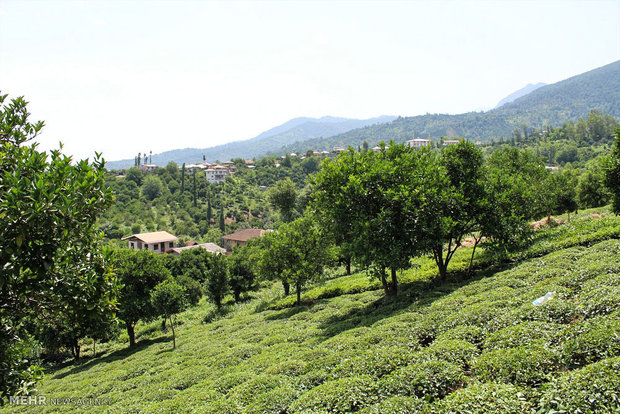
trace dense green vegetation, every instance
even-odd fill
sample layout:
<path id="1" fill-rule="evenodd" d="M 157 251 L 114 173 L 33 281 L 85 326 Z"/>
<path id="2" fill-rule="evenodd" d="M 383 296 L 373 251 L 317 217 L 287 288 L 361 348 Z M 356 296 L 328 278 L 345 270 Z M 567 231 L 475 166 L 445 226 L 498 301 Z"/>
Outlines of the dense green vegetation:
<path id="1" fill-rule="evenodd" d="M 459 411 L 488 399 L 485 395 L 506 395 L 493 402 L 515 410 L 563 408 L 556 396 L 545 399 L 549 389 L 568 390 L 575 378 L 614 368 L 618 356 L 615 288 L 616 265 L 600 252 L 618 253 L 619 219 L 608 214 L 570 216 L 578 207 L 601 206 L 617 195 L 616 178 L 620 131 L 616 129 L 616 149 L 609 155 L 616 119 L 595 111 L 584 120 L 539 132 L 527 128 L 514 132 L 513 140 L 480 147 L 465 139 L 454 145 L 414 149 L 392 141 L 377 151 L 348 149 L 333 160 L 307 152 L 304 157 L 266 157 L 251 164 L 235 158 L 236 172 L 222 184 L 209 185 L 202 174 L 172 163 L 145 174 L 138 168 L 104 174 L 102 159 L 75 163 L 56 150 L 50 159 L 25 144 L 41 130 L 42 123 L 30 124 L 23 99 L 2 106 L 2 186 L 1 191 L 3 295 L 0 305 L 4 341 L 0 347 L 3 404 L 10 395 L 31 393 L 44 363 L 50 372 L 63 372 L 58 364 L 71 355 L 75 372 L 111 357 L 137 358 L 162 339 L 159 333 L 171 330 L 173 355 L 183 353 L 183 336 L 177 351 L 177 333 L 194 326 L 216 340 L 208 340 L 208 354 L 192 351 L 208 369 L 188 378 L 210 381 L 212 398 L 201 396 L 201 405 L 215 412 L 228 411 L 344 412 L 412 406 L 418 411 Z M 219 242 L 222 234 L 251 226 L 275 229 L 226 256 L 195 249 L 173 256 L 121 248 L 120 237 L 137 232 L 161 230 L 176 232 L 184 240 Z M 585 141 L 601 151 L 580 153 L 556 172 L 546 170 L 538 145 L 548 148 L 563 140 L 581 147 Z M 559 271 L 540 279 L 519 269 L 550 261 Z M 528 295 L 542 296 L 544 287 L 553 292 L 551 302 L 542 306 L 523 300 Z M 160 385 L 162 403 L 171 404 L 176 391 Z M 610 399 L 591 403 L 616 409 L 613 392 Z M 92 345 L 89 361 L 81 362 L 83 345 Z M 565 381 L 554 373 L 570 372 L 576 376 Z M 289 336 L 270 323 L 279 319 Z M 550 217 L 567 213 L 568 223 Z M 157 394 L 141 383 L 149 398 Z M 97 354 L 96 345 L 104 342 L 102 356 Z M 395 317 L 387 332 L 381 326 Z M 503 284 L 504 276 L 519 282 Z M 240 345 L 240 353 L 225 354 Z M 344 275 L 337 263 L 346 264 Z M 529 334 L 540 339 L 522 340 Z M 546 218 L 530 225 L 531 219 Z M 599 296 L 588 295 L 600 288 Z"/>
<path id="2" fill-rule="evenodd" d="M 586 117 L 591 110 L 599 110 L 616 118 L 620 117 L 620 61 L 619 61 L 551 85 L 544 86 L 521 98 L 495 109 L 485 112 L 471 112 L 457 115 L 439 114 L 429 114 L 411 117 L 400 117 L 390 123 L 368 126 L 331 137 L 317 138 L 286 146 L 274 153 L 302 152 L 310 148 L 318 150 L 330 150 L 336 146 L 352 146 L 356 148 L 365 141 L 372 144 L 391 139 L 398 143 L 411 139 L 413 130 L 418 137 L 430 136 L 434 139 L 444 136 L 463 136 L 470 140 L 485 142 L 502 138 L 509 140 L 515 129 L 524 126 L 540 129 L 545 129 L 551 126 L 557 127 L 566 122 Z"/>
<path id="3" fill-rule="evenodd" d="M 414 267 L 401 273 L 401 295 L 386 303 L 379 281 L 359 272 L 347 277 L 337 270 L 326 275 L 327 280 L 302 293 L 302 306 L 294 306 L 294 297 L 282 298 L 279 285 L 266 285 L 246 302 L 234 304 L 231 296 L 224 299 L 225 314 L 215 317 L 215 305 L 205 301 L 178 315 L 177 348 L 173 353 L 157 321 L 137 328 L 138 347 L 127 351 L 123 340 L 102 345 L 100 356 L 51 371 L 39 388 L 39 394 L 57 398 L 104 398 L 112 405 L 88 408 L 93 411 L 136 412 L 329 412 L 502 412 L 529 413 L 533 409 L 591 413 L 617 411 L 619 382 L 618 297 L 620 220 L 605 208 L 581 212 L 568 223 L 539 230 L 529 246 L 510 255 L 501 265 L 492 265 L 494 259 L 479 248 L 474 276 L 465 276 L 471 247 L 455 253 L 453 269 L 446 282 L 435 283 L 437 270 L 431 258 L 416 258 Z M 538 308 L 532 305 L 533 299 L 555 290 L 558 296 Z M 70 406 L 36 407 L 42 412 L 74 409 Z M 21 407 L 10 406 L 13 413 Z"/>

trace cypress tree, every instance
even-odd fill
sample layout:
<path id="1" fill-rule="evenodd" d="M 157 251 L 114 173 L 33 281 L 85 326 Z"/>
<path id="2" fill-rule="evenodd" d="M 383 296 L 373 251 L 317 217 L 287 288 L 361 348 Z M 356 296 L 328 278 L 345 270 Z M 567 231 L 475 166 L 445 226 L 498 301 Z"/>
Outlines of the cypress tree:
<path id="1" fill-rule="evenodd" d="M 193 175 L 193 203 L 195 208 L 197 205 L 197 200 L 196 181 L 196 172 L 194 168 Z"/>
<path id="2" fill-rule="evenodd" d="M 182 168 L 181 185 L 181 196 L 184 192 L 184 188 L 185 170 L 185 163 L 183 163 Z"/>
<path id="3" fill-rule="evenodd" d="M 224 234 L 225 230 L 225 223 L 223 207 L 220 210 L 220 214 L 219 225 L 220 229 Z"/>

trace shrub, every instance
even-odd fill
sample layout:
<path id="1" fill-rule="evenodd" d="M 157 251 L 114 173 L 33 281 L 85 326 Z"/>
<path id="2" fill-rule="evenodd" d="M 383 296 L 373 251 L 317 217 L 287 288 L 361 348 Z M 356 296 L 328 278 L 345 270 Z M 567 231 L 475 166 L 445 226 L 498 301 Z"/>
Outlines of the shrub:
<path id="1" fill-rule="evenodd" d="M 437 341 L 452 340 L 456 340 L 465 341 L 470 343 L 474 345 L 478 345 L 483 341 L 484 337 L 484 332 L 482 328 L 477 326 L 466 325 L 462 325 L 449 330 L 441 334 L 437 337 Z"/>
<path id="2" fill-rule="evenodd" d="M 285 385 L 260 394 L 255 397 L 254 398 L 249 406 L 245 409 L 244 413 L 248 414 L 277 413 L 286 413 L 290 405 L 297 398 L 297 393 L 294 388 L 289 385 Z"/>
<path id="3" fill-rule="evenodd" d="M 285 377 L 273 375 L 260 375 L 238 385 L 231 389 L 227 396 L 230 401 L 236 402 L 242 405 L 246 405 L 251 404 L 256 395 L 271 391 L 289 382 Z"/>
<path id="4" fill-rule="evenodd" d="M 531 346 L 504 349 L 492 351 L 482 354 L 474 363 L 473 368 L 475 375 L 482 381 L 489 381 L 510 382 L 515 384 L 530 385 L 536 385 L 543 381 L 548 373 L 557 368 L 558 364 L 558 359 L 556 355 L 546 348 L 540 345 L 529 345 Z"/>
<path id="5" fill-rule="evenodd" d="M 484 342 L 484 348 L 494 350 L 498 349 L 511 348 L 528 345 L 537 342 L 551 342 L 565 328 L 561 325 L 546 322 L 534 321 L 527 321 L 522 323 L 502 329 L 489 335 Z"/>
<path id="6" fill-rule="evenodd" d="M 249 380 L 257 376 L 250 372 L 241 371 L 224 375 L 215 380 L 213 385 L 213 389 L 223 394 L 228 393 L 232 388 Z"/>
<path id="7" fill-rule="evenodd" d="M 442 341 L 436 341 L 427 348 L 420 352 L 417 356 L 417 361 L 434 360 L 441 360 L 453 363 L 466 370 L 471 364 L 471 362 L 479 352 L 476 346 L 464 341 L 458 340 L 444 340 Z"/>
<path id="8" fill-rule="evenodd" d="M 433 400 L 444 396 L 465 384 L 465 377 L 459 366 L 445 361 L 428 361 L 417 363 L 400 368 L 380 380 L 379 385 L 382 394 L 387 395 L 397 395 L 414 396 L 428 400 Z"/>
<path id="9" fill-rule="evenodd" d="M 358 413 L 363 414 L 382 414 L 386 413 L 397 414 L 421 414 L 430 413 L 431 411 L 429 403 L 423 400 L 417 398 L 402 396 L 395 396 L 363 409 Z"/>
<path id="10" fill-rule="evenodd" d="M 276 364 L 266 369 L 265 372 L 267 374 L 277 374 L 289 376 L 298 376 L 304 374 L 306 371 L 306 363 L 302 361 L 296 360 L 288 360 Z"/>
<path id="11" fill-rule="evenodd" d="M 448 413 L 491 413 L 514 414 L 528 414 L 532 412 L 533 405 L 527 399 L 522 389 L 513 385 L 490 383 L 483 383 L 470 386 L 459 390 L 453 393 L 448 396 L 438 404 L 439 412 Z"/>
<path id="12" fill-rule="evenodd" d="M 184 289 L 187 302 L 191 305 L 196 305 L 199 301 L 203 294 L 201 283 L 189 277 L 182 275 L 176 278 L 177 283 Z"/>
<path id="13" fill-rule="evenodd" d="M 337 412 L 354 412 L 366 406 L 374 404 L 378 402 L 377 386 L 372 378 L 367 376 L 355 376 L 327 382 L 303 394 L 295 401 L 291 404 L 290 411 L 294 413 Z"/>
<path id="14" fill-rule="evenodd" d="M 620 321 L 616 320 L 604 320 L 586 324 L 583 332 L 565 342 L 562 347 L 562 356 L 565 363 L 570 366 L 580 366 L 595 362 L 602 359 L 620 355 Z"/>
<path id="15" fill-rule="evenodd" d="M 620 357 L 615 357 L 598 362 L 564 374 L 545 386 L 539 405 L 539 412 L 565 412 L 589 414 L 618 412 L 620 408 Z"/>
<path id="16" fill-rule="evenodd" d="M 518 312 L 520 319 L 526 321 L 538 321 L 551 323 L 564 324 L 572 323 L 584 317 L 583 309 L 574 303 L 563 298 L 561 294 L 546 303 L 540 306 L 533 306 L 530 302 L 521 307 Z"/>
<path id="17" fill-rule="evenodd" d="M 350 375 L 369 375 L 375 378 L 379 378 L 391 372 L 400 366 L 406 365 L 411 360 L 413 352 L 409 348 L 395 347 L 380 348 L 372 347 L 371 348 L 352 358 L 346 359 L 336 366 L 332 373 L 334 376 L 339 377 Z"/>

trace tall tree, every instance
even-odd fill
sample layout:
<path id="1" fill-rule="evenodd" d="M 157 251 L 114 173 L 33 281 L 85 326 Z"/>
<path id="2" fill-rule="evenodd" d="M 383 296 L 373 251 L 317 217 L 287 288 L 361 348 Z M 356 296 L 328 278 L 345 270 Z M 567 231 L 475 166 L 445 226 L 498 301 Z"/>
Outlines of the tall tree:
<path id="1" fill-rule="evenodd" d="M 172 279 L 167 279 L 156 286 L 151 293 L 151 301 L 154 308 L 160 315 L 169 320 L 173 336 L 173 348 L 176 348 L 176 338 L 174 326 L 174 316 L 187 308 L 187 303 L 185 295 L 185 289 Z"/>
<path id="2" fill-rule="evenodd" d="M 104 160 L 97 153 L 92 164 L 85 160 L 77 162 L 57 151 L 46 153 L 37 151 L 37 144 L 28 144 L 43 129 L 43 122 L 30 123 L 26 103 L 22 97 L 8 101 L 6 95 L 0 95 L 0 270 L 0 376 L 0 398 L 6 398 L 18 389 L 28 392 L 41 371 L 30 356 L 30 347 L 23 326 L 24 321 L 36 319 L 52 320 L 66 314 L 88 316 L 93 314 L 112 318 L 119 286 L 102 261 L 99 234 L 96 229 L 97 218 L 112 203 L 113 197 L 104 180 Z"/>
<path id="3" fill-rule="evenodd" d="M 193 173 L 193 204 L 195 208 L 197 205 L 197 196 L 196 177 L 196 171 L 194 168 Z"/>
<path id="4" fill-rule="evenodd" d="M 227 264 L 226 257 L 223 255 L 211 255 L 209 262 L 209 268 L 207 272 L 206 291 L 209 298 L 214 302 L 218 309 L 218 310 L 222 308 L 222 301 L 224 297 L 229 290 L 229 270 Z"/>
<path id="5" fill-rule="evenodd" d="M 135 326 L 140 320 L 149 321 L 157 317 L 158 313 L 151 301 L 151 293 L 157 285 L 171 276 L 169 271 L 166 267 L 162 256 L 146 250 L 135 251 L 126 249 L 115 251 L 113 261 L 116 272 L 122 285 L 118 315 L 125 324 L 131 347 L 135 345 Z"/>
<path id="6" fill-rule="evenodd" d="M 295 184 L 288 176 L 286 179 L 278 181 L 274 186 L 269 189 L 267 196 L 273 207 L 279 210 L 284 221 L 288 222 L 292 221 L 295 209 L 297 198 L 297 190 Z"/>
<path id="7" fill-rule="evenodd" d="M 616 134 L 614 148 L 605 166 L 605 183 L 612 195 L 612 209 L 615 214 L 620 214 L 620 126 L 616 130 Z"/>
<path id="8" fill-rule="evenodd" d="M 185 185 L 185 163 L 182 164 L 181 175 L 181 195 L 183 195 L 185 190 L 184 183 Z"/>

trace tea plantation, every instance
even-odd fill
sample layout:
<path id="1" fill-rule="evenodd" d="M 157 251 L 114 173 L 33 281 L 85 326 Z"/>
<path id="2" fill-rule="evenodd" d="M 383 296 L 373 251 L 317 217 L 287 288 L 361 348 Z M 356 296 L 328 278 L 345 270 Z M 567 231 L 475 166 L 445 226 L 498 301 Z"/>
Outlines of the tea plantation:
<path id="1" fill-rule="evenodd" d="M 282 298 L 280 285 L 266 286 L 244 303 L 235 306 L 230 299 L 223 315 L 205 301 L 180 315 L 176 349 L 172 349 L 169 332 L 162 332 L 159 321 L 137 327 L 138 346 L 127 350 L 126 339 L 99 347 L 97 358 L 89 358 L 89 351 L 82 362 L 49 370 L 37 393 L 50 398 L 106 398 L 110 405 L 86 407 L 77 405 L 5 406 L 0 412 L 38 412 L 79 411 L 124 413 L 181 412 L 222 413 L 320 413 L 349 412 L 372 413 L 608 413 L 620 411 L 620 220 L 605 209 L 584 211 L 564 224 L 539 230 L 530 246 L 499 262 L 479 248 L 472 277 L 466 274 L 471 249 L 465 247 L 455 255 L 447 283 L 435 284 L 436 268 L 432 259 L 419 258 L 411 269 L 398 276 L 404 283 L 397 299 L 386 303 L 380 283 L 361 272 L 348 276 L 332 273 L 326 282 L 307 289 L 302 297 L 303 306 L 295 306 L 293 297 Z M 558 295 L 540 307 L 533 306 L 532 301 L 552 290 Z"/>

